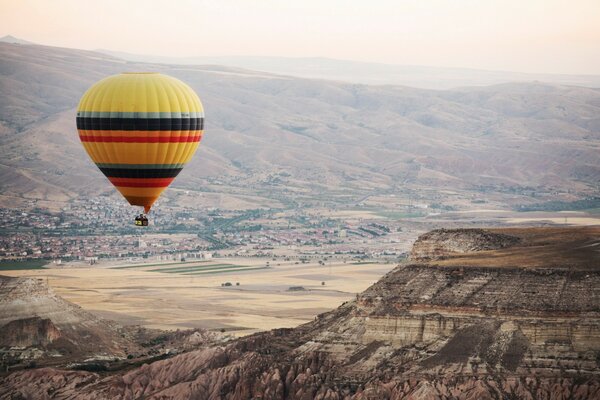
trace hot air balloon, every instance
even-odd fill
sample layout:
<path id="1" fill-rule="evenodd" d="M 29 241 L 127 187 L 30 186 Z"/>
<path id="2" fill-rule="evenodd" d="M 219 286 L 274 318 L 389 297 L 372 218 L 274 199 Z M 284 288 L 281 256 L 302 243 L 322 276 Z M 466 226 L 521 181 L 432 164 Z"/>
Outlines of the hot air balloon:
<path id="1" fill-rule="evenodd" d="M 108 77 L 94 84 L 82 97 L 78 107 L 76 121 L 80 139 L 87 153 L 102 172 L 131 205 L 142 206 L 146 214 L 160 195 L 171 183 L 194 154 L 202 137 L 204 116 L 203 108 L 199 98 L 189 86 L 177 79 L 160 73 L 123 73 Z"/>

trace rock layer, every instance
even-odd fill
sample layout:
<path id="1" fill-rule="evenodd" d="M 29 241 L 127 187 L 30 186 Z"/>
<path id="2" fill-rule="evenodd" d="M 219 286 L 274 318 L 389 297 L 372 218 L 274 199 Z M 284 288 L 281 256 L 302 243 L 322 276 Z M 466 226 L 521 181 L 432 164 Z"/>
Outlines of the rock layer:
<path id="1" fill-rule="evenodd" d="M 128 350 L 133 352 L 139 349 L 138 345 L 125 335 L 121 327 L 116 323 L 102 319 L 61 298 L 52 291 L 43 279 L 0 277 L 0 330 L 2 334 L 0 338 L 0 364 L 7 366 L 34 358 L 38 363 L 46 359 L 54 364 L 70 362 L 90 358 L 126 358 Z"/>
<path id="2" fill-rule="evenodd" d="M 431 231 L 422 235 L 418 238 L 413 246 L 410 256 L 413 261 L 425 261 L 443 258 L 458 253 L 467 253 L 488 250 L 498 250 L 518 244 L 521 241 L 519 237 L 477 229 L 441 229 Z"/>
<path id="3" fill-rule="evenodd" d="M 44 319 L 37 317 L 31 317 L 12 321 L 2 327 L 3 334 L 0 338 L 0 347 L 18 346 L 19 347 L 46 346 L 61 337 L 61 333 L 52 322 L 50 319 Z"/>

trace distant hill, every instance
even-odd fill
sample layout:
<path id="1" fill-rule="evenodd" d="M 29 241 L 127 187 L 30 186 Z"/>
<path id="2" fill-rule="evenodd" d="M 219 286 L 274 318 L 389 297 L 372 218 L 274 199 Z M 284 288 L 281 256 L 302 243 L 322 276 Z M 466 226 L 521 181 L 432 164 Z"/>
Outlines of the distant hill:
<path id="1" fill-rule="evenodd" d="M 398 85 L 429 89 L 443 90 L 467 86 L 485 86 L 513 82 L 531 83 L 535 82 L 600 88 L 600 75 L 581 75 L 529 73 L 483 70 L 463 68 L 436 67 L 409 65 L 399 65 L 334 59 L 319 57 L 297 57 L 226 56 L 216 57 L 201 56 L 195 57 L 172 57 L 143 55 L 99 49 L 98 52 L 135 62 L 143 62 L 184 65 L 223 65 L 305 78 L 332 80 L 373 85 Z"/>
<path id="2" fill-rule="evenodd" d="M 30 45 L 35 44 L 35 43 L 22 39 L 14 37 L 10 35 L 3 36 L 5 37 L 0 38 L 0 42 L 5 43 L 15 44 L 26 45 Z"/>
<path id="3" fill-rule="evenodd" d="M 596 192 L 600 176 L 600 89 L 533 83 L 518 83 L 440 91 L 390 86 L 373 86 L 288 77 L 230 67 L 151 64 L 132 62 L 96 52 L 33 45 L 28 46 L 0 43 L 0 157 L 0 203 L 15 206 L 15 199 L 67 200 L 78 195 L 113 191 L 81 148 L 75 127 L 75 108 L 83 92 L 96 80 L 124 71 L 160 71 L 184 80 L 200 94 L 206 109 L 206 134 L 195 158 L 176 180 L 174 187 L 196 190 L 256 193 L 296 202 L 306 199 L 342 199 L 380 193 L 395 194 L 414 189 L 433 198 L 464 193 L 497 197 L 502 204 L 511 204 L 526 195 L 569 193 L 572 198 L 587 197 Z"/>

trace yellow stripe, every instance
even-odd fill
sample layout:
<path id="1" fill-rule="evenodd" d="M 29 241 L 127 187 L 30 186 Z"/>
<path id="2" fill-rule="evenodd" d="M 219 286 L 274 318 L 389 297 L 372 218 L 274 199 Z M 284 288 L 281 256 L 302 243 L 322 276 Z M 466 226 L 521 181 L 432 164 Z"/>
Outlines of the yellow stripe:
<path id="1" fill-rule="evenodd" d="M 85 149 L 95 163 L 134 164 L 172 164 L 187 163 L 192 157 L 199 145 L 199 142 L 179 143 L 122 143 L 88 142 L 82 142 Z"/>
<path id="2" fill-rule="evenodd" d="M 93 85 L 83 96 L 78 107 L 78 111 L 85 111 L 108 112 L 114 111 L 123 112 L 203 112 L 203 108 L 199 98 L 193 90 L 184 83 L 172 77 L 156 73 L 146 74 L 129 74 L 125 73 L 108 77 Z"/>

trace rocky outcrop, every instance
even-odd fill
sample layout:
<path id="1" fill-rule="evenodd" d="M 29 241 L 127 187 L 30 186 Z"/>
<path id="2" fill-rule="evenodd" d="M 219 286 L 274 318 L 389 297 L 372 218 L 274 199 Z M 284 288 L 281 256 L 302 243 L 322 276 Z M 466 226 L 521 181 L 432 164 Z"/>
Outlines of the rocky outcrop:
<path id="1" fill-rule="evenodd" d="M 502 267 L 476 267 L 428 265 L 419 264 L 399 266 L 353 300 L 330 312 L 319 315 L 311 322 L 293 329 L 280 329 L 248 336 L 219 346 L 211 346 L 110 376 L 47 369 L 16 372 L 0 381 L 0 398 L 19 397 L 34 398 L 31 387 L 39 388 L 37 395 L 60 398 L 111 399 L 272 399 L 366 400 L 371 399 L 600 399 L 600 284 L 599 255 L 591 252 L 593 260 L 568 262 L 560 268 Z M 551 254 L 542 246 L 531 246 L 531 251 Z M 589 231 L 597 237 L 598 231 Z"/>
<path id="2" fill-rule="evenodd" d="M 457 254 L 488 250 L 496 250 L 516 245 L 520 242 L 520 238 L 515 236 L 487 231 L 482 229 L 439 229 L 424 234 L 419 237 L 414 244 L 410 254 L 410 258 L 415 261 L 425 261 L 438 259 L 447 257 L 453 254 Z"/>
<path id="3" fill-rule="evenodd" d="M 220 343 L 227 338 L 219 333 L 197 329 L 191 330 L 167 332 L 134 326 L 124 327 L 113 321 L 102 319 L 55 294 L 43 279 L 17 278 L 0 276 L 0 372 L 36 366 L 57 366 L 107 371 L 120 369 L 202 347 L 208 344 Z"/>
<path id="4" fill-rule="evenodd" d="M 33 317 L 11 321 L 0 328 L 3 334 L 0 337 L 0 347 L 10 347 L 15 346 L 19 347 L 46 346 L 53 342 L 57 339 L 61 337 L 61 333 L 52 322 L 50 319 L 43 319 L 39 317 Z"/>
<path id="5" fill-rule="evenodd" d="M 5 368 L 35 359 L 37 364 L 44 364 L 44 360 L 55 365 L 96 358 L 125 358 L 131 352 L 141 351 L 140 346 L 132 340 L 118 324 L 100 318 L 63 299 L 52 291 L 42 279 L 16 278 L 0 276 L 0 330 L 2 334 L 0 338 L 0 367 Z"/>

